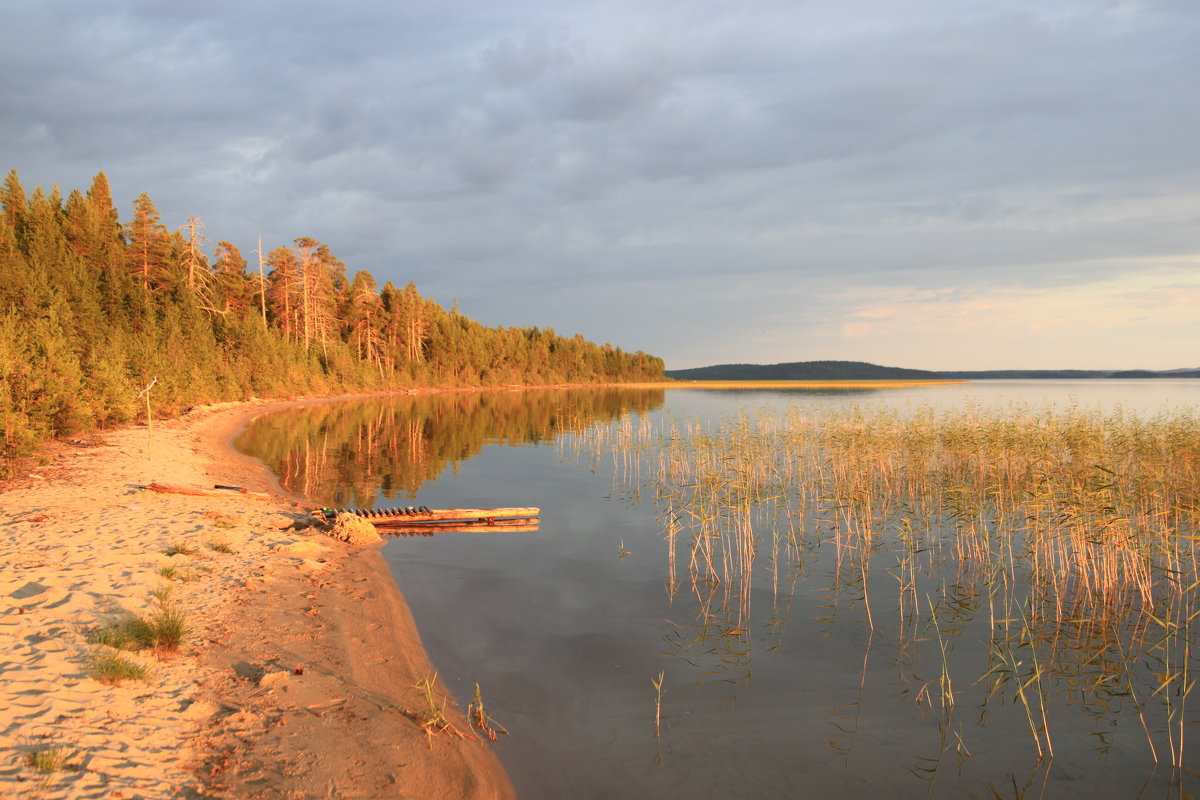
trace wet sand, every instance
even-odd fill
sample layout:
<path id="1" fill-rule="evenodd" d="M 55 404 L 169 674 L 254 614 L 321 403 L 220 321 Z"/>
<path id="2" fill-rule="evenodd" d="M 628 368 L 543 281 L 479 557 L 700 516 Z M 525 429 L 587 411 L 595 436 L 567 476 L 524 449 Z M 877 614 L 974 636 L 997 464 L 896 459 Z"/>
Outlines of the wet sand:
<path id="1" fill-rule="evenodd" d="M 229 442 L 251 416 L 280 404 L 233 404 L 198 409 L 177 419 L 46 445 L 38 465 L 0 486 L 0 710 L 0 798 L 152 798 L 185 797 L 274 798 L 509 798 L 513 787 L 487 744 L 471 734 L 463 711 L 451 701 L 446 714 L 463 737 L 447 732 L 428 737 L 418 722 L 425 704 L 415 684 L 434 675 L 406 605 L 376 546 L 354 547 L 297 524 L 307 519 L 303 505 L 288 497 L 261 464 L 234 451 Z M 89 641 L 89 632 L 124 613 L 149 614 L 156 604 L 150 593 L 168 584 L 171 602 L 187 613 L 191 633 L 177 655 L 125 654 L 152 670 L 148 680 L 108 685 L 89 676 L 91 662 L 107 649 Z M 271 495 L 267 500 L 154 493 L 136 487 L 154 482 L 195 486 L 232 485 Z M 164 552 L 182 546 L 191 554 Z"/>

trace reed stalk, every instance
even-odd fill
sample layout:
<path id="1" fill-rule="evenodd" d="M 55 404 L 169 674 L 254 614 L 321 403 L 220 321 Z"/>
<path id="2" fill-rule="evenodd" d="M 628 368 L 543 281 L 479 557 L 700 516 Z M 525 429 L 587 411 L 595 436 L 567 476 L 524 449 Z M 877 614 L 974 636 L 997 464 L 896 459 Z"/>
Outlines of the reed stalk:
<path id="1" fill-rule="evenodd" d="M 740 641 L 750 622 L 752 585 L 765 567 L 778 609 L 781 564 L 801 564 L 803 551 L 830 547 L 831 609 L 843 598 L 859 610 L 869 631 L 880 621 L 875 611 L 894 601 L 902 639 L 914 640 L 922 611 L 916 599 L 920 587 L 936 587 L 943 605 L 982 599 L 994 657 L 992 694 L 1013 686 L 1039 753 L 1052 756 L 1050 687 L 1090 669 L 1097 704 L 1113 684 L 1125 684 L 1152 753 L 1157 754 L 1155 737 L 1162 737 L 1173 762 L 1183 764 L 1188 700 L 1194 685 L 1196 620 L 1200 609 L 1200 416 L 1177 410 L 1145 418 L 1120 410 L 1013 406 L 902 413 L 885 408 L 813 412 L 795 405 L 783 413 L 760 411 L 717 420 L 677 419 L 624 423 L 573 433 L 564 446 L 594 462 L 608 450 L 621 496 L 639 498 L 644 483 L 659 506 L 667 545 L 669 596 L 674 597 L 679 572 L 688 572 L 697 617 L 696 634 L 687 650 L 722 630 Z M 891 600 L 871 580 L 880 553 L 890 553 L 896 594 Z M 725 647 L 715 657 L 749 672 L 747 647 Z M 952 703 L 948 654 L 940 630 L 944 703 Z M 1162 665 L 1157 683 L 1138 662 L 1148 658 Z"/>

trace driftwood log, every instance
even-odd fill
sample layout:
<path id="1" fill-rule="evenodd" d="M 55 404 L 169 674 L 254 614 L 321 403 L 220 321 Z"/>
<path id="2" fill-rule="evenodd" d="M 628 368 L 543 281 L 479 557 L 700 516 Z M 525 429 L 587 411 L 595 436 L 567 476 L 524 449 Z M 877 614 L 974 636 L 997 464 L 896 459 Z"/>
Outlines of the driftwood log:
<path id="1" fill-rule="evenodd" d="M 541 510 L 536 507 L 437 509 L 422 509 L 389 508 L 379 509 L 323 509 L 322 513 L 331 519 L 339 513 L 348 513 L 360 516 L 375 524 L 404 524 L 442 522 L 493 522 L 503 520 L 533 520 L 539 516 Z"/>
<path id="2" fill-rule="evenodd" d="M 252 492 L 238 487 L 206 488 L 176 485 L 153 482 L 138 488 L 141 488 L 160 493 L 165 493 L 213 497 L 242 497 L 255 500 L 264 501 L 272 499 L 270 494 L 258 492 Z"/>
<path id="3" fill-rule="evenodd" d="M 503 533 L 534 532 L 539 531 L 538 520 L 520 520 L 525 524 L 511 524 L 505 525 L 481 523 L 472 523 L 402 524 L 377 524 L 374 529 L 382 536 L 430 536 L 441 533 L 470 532 L 499 532 Z"/>

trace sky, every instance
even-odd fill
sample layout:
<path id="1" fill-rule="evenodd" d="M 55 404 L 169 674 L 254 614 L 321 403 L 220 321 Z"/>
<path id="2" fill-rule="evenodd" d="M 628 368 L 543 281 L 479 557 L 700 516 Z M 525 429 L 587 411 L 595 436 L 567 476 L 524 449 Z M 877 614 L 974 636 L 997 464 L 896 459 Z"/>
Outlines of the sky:
<path id="1" fill-rule="evenodd" d="M 124 221 L 139 193 L 148 193 L 171 228 L 199 215 L 211 240 L 268 250 L 303 236 L 324 241 L 347 266 L 400 286 L 412 280 L 422 293 L 490 325 L 537 326 L 663 357 L 669 368 L 834 359 L 925 369 L 1200 368 L 1200 4 L 1192 0 L 790 0 L 642 0 L 368 1 L 5 0 L 0 10 L 0 170 L 16 169 L 24 185 L 84 189 L 105 170 Z"/>

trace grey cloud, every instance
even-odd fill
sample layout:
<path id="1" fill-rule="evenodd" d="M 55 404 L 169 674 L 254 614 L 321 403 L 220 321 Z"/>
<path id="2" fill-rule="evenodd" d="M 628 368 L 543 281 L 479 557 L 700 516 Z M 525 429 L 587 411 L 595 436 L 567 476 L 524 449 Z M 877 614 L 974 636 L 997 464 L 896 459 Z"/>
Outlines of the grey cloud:
<path id="1" fill-rule="evenodd" d="M 520 39 L 505 37 L 486 49 L 482 54 L 481 61 L 486 74 L 504 87 L 512 87 L 530 83 L 538 79 L 551 68 L 571 64 L 575 59 L 562 33 L 555 34 L 547 30 L 529 32 Z"/>
<path id="2" fill-rule="evenodd" d="M 603 63 L 581 63 L 546 93 L 546 107 L 564 119 L 579 122 L 609 122 L 641 112 L 656 112 L 660 102 L 669 90 L 669 85 L 655 63 L 639 63 L 638 59 L 626 57 L 619 59 L 610 59 Z"/>
<path id="3" fill-rule="evenodd" d="M 168 3 L 140 1 L 17 3 L 0 12 L 11 42 L 0 53 L 5 114 L 0 116 L 0 151 L 26 182 L 86 187 L 95 171 L 107 170 L 124 212 L 139 192 L 148 190 L 169 222 L 198 212 L 213 235 L 251 249 L 260 232 L 269 248 L 306 234 L 328 242 L 349 265 L 401 284 L 411 277 L 445 303 L 455 296 L 487 322 L 542 324 L 607 340 L 629 335 L 620 344 L 683 360 L 704 349 L 732 349 L 751 320 L 836 319 L 834 306 L 796 298 L 837 296 L 839 286 L 885 283 L 919 287 L 1062 283 L 1082 269 L 1120 271 L 1122 261 L 1195 252 L 1200 121 L 1200 16 L 1189 2 L 960 3 L 955 0 L 805 4 L 769 0 L 738 8 L 716 2 L 441 3 Z M 553 306 L 527 300 L 550 293 Z"/>

